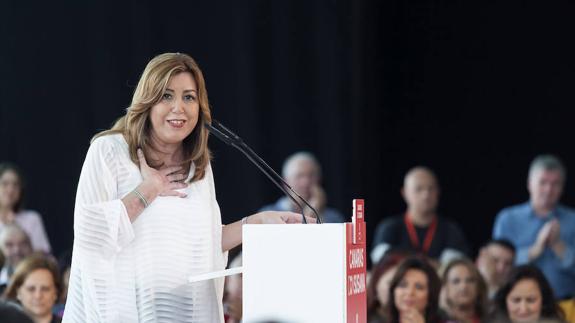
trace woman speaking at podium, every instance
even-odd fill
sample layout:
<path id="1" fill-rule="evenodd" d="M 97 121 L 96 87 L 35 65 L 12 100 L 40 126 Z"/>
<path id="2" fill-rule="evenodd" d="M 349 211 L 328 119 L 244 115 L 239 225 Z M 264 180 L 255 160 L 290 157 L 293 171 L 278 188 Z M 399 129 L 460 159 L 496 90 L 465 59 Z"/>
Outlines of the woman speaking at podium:
<path id="1" fill-rule="evenodd" d="M 146 67 L 140 79 L 126 114 L 117 121 L 111 129 L 99 133 L 93 138 L 83 165 L 78 185 L 74 215 L 74 239 L 70 284 L 63 322 L 104 323 L 123 322 L 223 322 L 222 300 L 223 278 L 192 283 L 187 282 L 189 276 L 225 269 L 228 251 L 241 243 L 241 226 L 245 223 L 300 223 L 300 215 L 289 212 L 262 212 L 245 217 L 240 221 L 223 226 L 216 198 L 208 145 L 208 132 L 202 123 L 211 123 L 211 118 L 204 78 L 196 62 L 188 55 L 177 53 L 166 53 L 153 58 Z"/>

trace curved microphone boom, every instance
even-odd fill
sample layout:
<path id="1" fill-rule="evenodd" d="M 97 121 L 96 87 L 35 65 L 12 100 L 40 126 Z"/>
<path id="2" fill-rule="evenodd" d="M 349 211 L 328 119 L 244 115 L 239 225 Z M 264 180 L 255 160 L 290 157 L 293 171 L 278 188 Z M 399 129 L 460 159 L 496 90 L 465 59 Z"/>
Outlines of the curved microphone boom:
<path id="1" fill-rule="evenodd" d="M 204 125 L 209 131 L 212 134 L 225 143 L 232 146 L 241 152 L 285 194 L 300 208 L 302 216 L 303 223 L 307 223 L 304 213 L 304 206 L 291 194 L 293 194 L 302 202 L 313 211 L 317 219 L 318 224 L 322 223 L 322 220 L 318 212 L 302 197 L 276 172 L 236 134 L 216 120 L 212 120 L 211 124 L 206 122 Z"/>

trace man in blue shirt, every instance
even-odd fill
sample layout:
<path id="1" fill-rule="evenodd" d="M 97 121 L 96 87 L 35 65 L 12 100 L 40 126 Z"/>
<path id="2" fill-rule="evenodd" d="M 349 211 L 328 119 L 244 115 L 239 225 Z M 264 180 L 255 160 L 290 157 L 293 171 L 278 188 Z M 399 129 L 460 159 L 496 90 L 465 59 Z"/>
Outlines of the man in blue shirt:
<path id="1" fill-rule="evenodd" d="M 550 155 L 543 155 L 535 158 L 530 167 L 528 178 L 528 189 L 531 199 L 525 203 L 503 209 L 496 217 L 493 232 L 493 239 L 507 239 L 513 243 L 517 249 L 516 258 L 516 264 L 532 263 L 539 267 L 544 273 L 554 290 L 556 297 L 561 299 L 574 296 L 575 284 L 575 210 L 559 204 L 565 180 L 565 169 L 559 159 Z"/>
<path id="2" fill-rule="evenodd" d="M 344 217 L 340 212 L 332 208 L 327 207 L 325 193 L 320 185 L 321 179 L 321 167 L 318 161 L 311 153 L 305 152 L 296 152 L 285 160 L 282 170 L 282 176 L 287 183 L 303 198 L 307 200 L 316 210 L 320 215 L 325 223 L 340 223 L 344 222 Z M 286 195 L 275 202 L 275 203 L 263 206 L 259 211 L 284 211 L 301 212 L 298 206 L 293 203 Z M 314 217 L 316 216 L 302 203 L 306 215 Z"/>

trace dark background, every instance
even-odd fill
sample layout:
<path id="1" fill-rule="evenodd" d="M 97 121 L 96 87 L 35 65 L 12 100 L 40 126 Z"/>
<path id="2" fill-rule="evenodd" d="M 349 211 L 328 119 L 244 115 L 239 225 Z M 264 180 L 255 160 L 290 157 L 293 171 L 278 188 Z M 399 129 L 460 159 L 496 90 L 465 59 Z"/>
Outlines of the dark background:
<path id="1" fill-rule="evenodd" d="M 404 173 L 413 165 L 427 165 L 437 172 L 442 188 L 441 213 L 459 222 L 475 248 L 489 237 L 494 215 L 503 207 L 527 200 L 526 177 L 529 162 L 539 153 L 559 154 L 569 169 L 575 160 L 572 142 L 575 75 L 574 2 L 568 1 L 525 2 L 521 1 L 476 2 L 420 1 L 205 1 L 159 2 L 147 1 L 107 2 L 87 1 L 2 1 L 0 9 L 0 159 L 18 163 L 27 174 L 27 206 L 41 212 L 56 254 L 72 246 L 73 209 L 77 180 L 92 134 L 107 128 L 125 111 L 140 75 L 148 61 L 157 54 L 170 51 L 187 52 L 197 60 L 206 76 L 213 116 L 238 133 L 278 171 L 284 158 L 298 149 L 315 153 L 324 167 L 324 182 L 330 204 L 350 216 L 352 198 L 365 198 L 369 235 L 381 218 L 404 211 L 399 191 Z M 235 150 L 212 139 L 213 165 L 224 222 L 235 221 L 281 196 L 272 185 Z M 562 201 L 575 206 L 571 171 Z"/>

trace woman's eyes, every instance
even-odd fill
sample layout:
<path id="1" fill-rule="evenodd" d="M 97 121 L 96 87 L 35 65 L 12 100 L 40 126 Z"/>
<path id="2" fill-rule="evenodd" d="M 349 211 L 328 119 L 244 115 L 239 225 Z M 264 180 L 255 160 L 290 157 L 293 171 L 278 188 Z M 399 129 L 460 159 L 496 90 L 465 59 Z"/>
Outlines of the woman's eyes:
<path id="1" fill-rule="evenodd" d="M 528 303 L 535 303 L 537 302 L 537 298 L 535 297 L 527 297 L 526 300 Z"/>
<path id="2" fill-rule="evenodd" d="M 185 101 L 194 101 L 196 98 L 192 95 L 185 95 L 184 98 Z"/>
<path id="3" fill-rule="evenodd" d="M 470 278 L 461 279 L 459 278 L 455 278 L 451 280 L 451 283 L 455 285 L 459 284 L 464 282 L 468 284 L 474 284 L 476 283 L 476 279 L 472 277 L 468 277 Z"/>
<path id="4" fill-rule="evenodd" d="M 420 290 L 424 290 L 426 289 L 426 285 L 420 283 L 416 283 L 415 286 L 416 289 Z"/>
<path id="5" fill-rule="evenodd" d="M 30 292 L 35 292 L 33 291 L 39 290 L 45 292 L 49 291 L 53 288 L 49 286 L 38 286 L 40 287 L 34 286 L 28 286 L 27 285 L 26 290 Z"/>
<path id="6" fill-rule="evenodd" d="M 422 283 L 414 283 L 413 286 L 418 290 L 426 290 L 428 286 Z M 408 288 L 409 284 L 408 282 L 404 281 L 400 281 L 400 283 L 396 286 L 399 288 Z"/>
<path id="7" fill-rule="evenodd" d="M 522 299 L 521 297 L 517 297 L 513 298 L 510 300 L 514 303 L 519 303 L 523 300 Z"/>
<path id="8" fill-rule="evenodd" d="M 184 95 L 183 100 L 187 102 L 194 101 L 196 100 L 196 97 L 194 95 L 188 94 L 189 95 Z M 169 93 L 164 93 L 162 97 L 163 100 L 168 100 L 168 101 L 173 99 L 173 95 Z"/>

